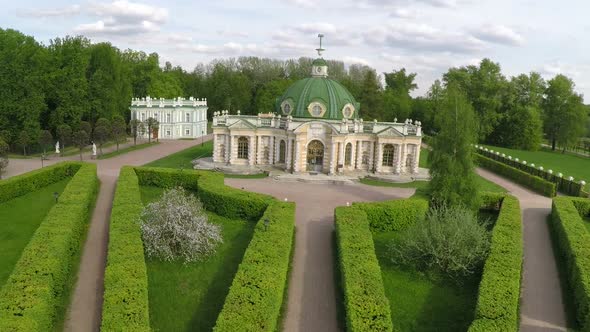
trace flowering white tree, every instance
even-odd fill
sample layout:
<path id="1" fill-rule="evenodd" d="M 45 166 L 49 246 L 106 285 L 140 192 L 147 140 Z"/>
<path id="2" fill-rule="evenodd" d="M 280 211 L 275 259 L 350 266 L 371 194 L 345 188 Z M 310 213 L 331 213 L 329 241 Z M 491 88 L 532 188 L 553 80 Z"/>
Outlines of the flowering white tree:
<path id="1" fill-rule="evenodd" d="M 154 257 L 169 261 L 181 259 L 186 263 L 201 260 L 214 253 L 218 244 L 223 243 L 220 227 L 209 222 L 206 213 L 198 199 L 181 188 L 173 188 L 165 191 L 161 198 L 145 207 L 141 215 L 141 228 L 145 251 L 148 257 Z"/>

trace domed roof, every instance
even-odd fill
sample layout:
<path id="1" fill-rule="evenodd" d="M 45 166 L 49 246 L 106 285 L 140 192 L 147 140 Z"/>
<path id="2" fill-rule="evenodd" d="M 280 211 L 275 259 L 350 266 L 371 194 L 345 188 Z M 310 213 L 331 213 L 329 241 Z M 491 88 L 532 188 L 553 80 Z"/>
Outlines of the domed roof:
<path id="1" fill-rule="evenodd" d="M 313 77 L 305 78 L 298 81 L 291 85 L 281 97 L 277 98 L 276 105 L 276 113 L 283 115 L 290 115 L 297 118 L 312 118 L 329 119 L 358 118 L 358 112 L 360 105 L 355 99 L 353 95 L 341 84 L 334 80 L 327 78 L 327 63 L 322 59 L 316 59 L 313 64 L 312 73 L 324 71 L 326 75 L 313 75 Z"/>

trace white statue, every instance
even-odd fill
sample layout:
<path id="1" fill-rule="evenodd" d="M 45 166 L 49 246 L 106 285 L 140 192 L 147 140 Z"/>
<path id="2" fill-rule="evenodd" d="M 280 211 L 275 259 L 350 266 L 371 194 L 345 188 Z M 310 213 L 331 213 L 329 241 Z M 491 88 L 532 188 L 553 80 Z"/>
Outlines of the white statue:
<path id="1" fill-rule="evenodd" d="M 92 156 L 95 157 L 96 157 L 97 153 L 97 149 L 95 144 L 93 141 L 92 146 Z"/>
<path id="2" fill-rule="evenodd" d="M 55 153 L 58 154 L 60 153 L 60 148 L 59 150 L 60 145 L 58 140 L 55 146 Z"/>

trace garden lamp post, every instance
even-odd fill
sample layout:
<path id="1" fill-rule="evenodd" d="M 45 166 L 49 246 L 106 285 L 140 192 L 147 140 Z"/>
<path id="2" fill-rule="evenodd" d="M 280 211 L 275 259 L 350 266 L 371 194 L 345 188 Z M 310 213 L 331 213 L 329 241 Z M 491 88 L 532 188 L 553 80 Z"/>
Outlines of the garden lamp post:
<path id="1" fill-rule="evenodd" d="M 58 203 L 59 194 L 58 192 L 54 192 L 53 194 L 54 200 L 55 198 L 55 203 Z"/>

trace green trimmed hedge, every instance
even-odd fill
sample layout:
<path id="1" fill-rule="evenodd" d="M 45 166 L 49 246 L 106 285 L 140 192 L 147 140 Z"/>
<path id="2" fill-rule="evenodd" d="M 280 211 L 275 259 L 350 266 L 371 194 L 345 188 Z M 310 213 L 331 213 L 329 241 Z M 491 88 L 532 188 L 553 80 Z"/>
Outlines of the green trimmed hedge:
<path id="1" fill-rule="evenodd" d="M 222 216 L 232 219 L 242 219 L 250 221 L 257 221 L 262 215 L 273 198 L 266 195 L 244 191 L 230 187 L 224 185 L 224 177 L 222 173 L 205 171 L 200 171 L 188 170 L 182 171 L 166 168 L 157 168 L 141 167 L 135 169 L 138 177 L 140 185 L 151 185 L 166 188 L 168 188 L 180 185 L 188 189 L 196 190 L 199 197 L 206 209 Z"/>
<path id="2" fill-rule="evenodd" d="M 476 153 L 476 160 L 478 165 L 500 175 L 504 176 L 543 195 L 550 197 L 554 197 L 556 194 L 556 185 L 553 183 L 508 165 Z"/>
<path id="3" fill-rule="evenodd" d="M 72 176 L 77 172 L 81 164 L 74 162 L 61 162 L 56 164 L 3 180 L 0 180 L 0 203 L 7 201 L 47 186 Z"/>
<path id="4" fill-rule="evenodd" d="M 415 223 L 418 219 L 423 218 L 428 209 L 428 201 L 424 199 L 406 199 L 402 200 L 394 200 L 381 202 L 359 203 L 352 204 L 366 213 L 371 229 L 378 232 L 399 231 Z"/>
<path id="5" fill-rule="evenodd" d="M 358 205 L 350 207 L 339 207 L 335 209 L 335 218 L 339 268 L 340 268 L 344 298 L 344 304 L 346 315 L 346 323 L 347 331 L 393 331 L 392 321 L 389 302 L 386 296 L 380 267 L 377 259 L 367 214 Z"/>
<path id="6" fill-rule="evenodd" d="M 521 212 L 518 200 L 514 196 L 506 195 L 502 198 L 495 194 L 482 194 L 484 202 L 494 206 L 493 200 L 502 205 L 492 234 L 490 253 L 485 263 L 481 281 L 479 287 L 479 291 L 474 321 L 470 327 L 469 332 L 484 331 L 518 331 L 519 317 L 519 306 L 523 253 Z"/>
<path id="7" fill-rule="evenodd" d="M 577 207 L 585 207 L 589 204 L 579 199 L 574 199 L 566 197 L 557 197 L 553 199 L 551 220 L 552 230 L 557 243 L 559 253 L 564 263 L 568 280 L 569 292 L 573 297 L 577 320 L 581 327 L 582 332 L 590 330 L 590 234 L 586 229 Z"/>
<path id="8" fill-rule="evenodd" d="M 223 308 L 217 320 L 215 331 L 254 330 L 272 331 L 277 328 L 286 288 L 294 234 L 294 204 L 280 202 L 268 196 L 236 189 L 224 185 L 222 173 L 189 170 L 182 171 L 163 168 L 137 167 L 124 167 L 121 172 L 112 208 L 108 260 L 105 275 L 105 288 L 102 331 L 149 331 L 148 279 L 140 230 L 137 221 L 142 209 L 139 185 L 149 185 L 167 188 L 179 186 L 195 190 L 206 209 L 228 218 L 258 221 L 255 231 L 232 283 Z M 268 229 L 264 229 L 264 221 L 267 217 L 270 223 Z"/>
<path id="9" fill-rule="evenodd" d="M 132 167 L 123 167 L 120 172 L 111 213 L 107 265 L 105 270 L 104 285 L 105 290 L 103 303 L 101 331 L 150 331 L 148 295 L 148 281 L 147 270 L 144 257 L 144 250 L 138 220 L 143 206 L 140 195 L 138 177 Z"/>
<path id="10" fill-rule="evenodd" d="M 79 254 L 83 236 L 96 196 L 98 185 L 98 179 L 96 173 L 96 164 L 68 163 L 57 166 L 58 169 L 66 169 L 66 173 L 78 169 L 64 190 L 59 200 L 44 219 L 24 250 L 12 273 L 0 292 L 0 331 L 51 331 L 58 318 L 58 306 L 64 302 L 69 280 L 76 264 L 75 259 Z M 32 188 L 42 182 L 40 173 L 36 170 L 33 175 L 23 176 L 34 182 L 34 185 L 19 184 L 18 188 Z M 49 167 L 49 174 L 59 177 L 63 177 L 64 171 Z"/>
<path id="11" fill-rule="evenodd" d="M 272 331 L 279 330 L 281 324 L 278 320 L 280 316 L 287 284 L 289 265 L 293 243 L 295 212 L 295 204 L 276 201 L 269 205 L 261 219 L 257 223 L 253 237 L 246 251 L 233 281 L 221 312 L 218 317 L 214 331 Z M 264 224 L 265 219 L 269 219 L 269 225 L 266 230 Z"/>

